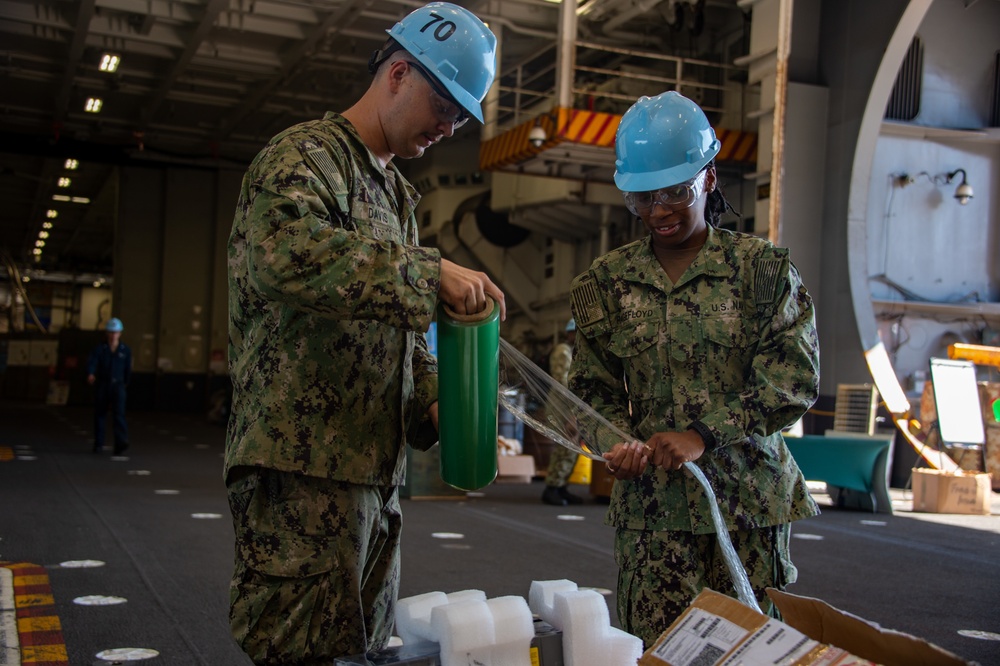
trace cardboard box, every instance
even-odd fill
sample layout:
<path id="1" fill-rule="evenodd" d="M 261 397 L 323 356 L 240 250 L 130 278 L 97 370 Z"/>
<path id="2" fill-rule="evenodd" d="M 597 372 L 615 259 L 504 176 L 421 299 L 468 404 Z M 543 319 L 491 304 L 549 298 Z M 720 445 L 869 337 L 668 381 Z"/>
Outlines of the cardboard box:
<path id="1" fill-rule="evenodd" d="M 640 658 L 638 666 L 733 666 L 745 664 L 780 664 L 784 666 L 911 666 L 919 664 L 941 666 L 968 666 L 968 662 L 930 643 L 903 633 L 883 629 L 877 625 L 838 610 L 819 600 L 768 589 L 767 593 L 782 613 L 784 622 L 770 618 L 744 605 L 734 598 L 706 589 L 691 604 Z"/>
<path id="2" fill-rule="evenodd" d="M 615 480 L 614 476 L 607 471 L 606 465 L 597 463 L 592 466 L 592 476 L 590 484 L 590 492 L 594 497 L 605 498 L 610 498 Z"/>
<path id="3" fill-rule="evenodd" d="M 991 513 L 991 483 L 989 474 L 976 472 L 947 472 L 926 468 L 914 468 L 912 485 L 913 491 L 913 510 L 923 512 L 988 515 Z"/>
<path id="4" fill-rule="evenodd" d="M 535 464 L 534 457 L 530 455 L 502 455 L 498 457 L 498 474 L 497 481 L 507 483 L 530 483 L 535 473 Z"/>

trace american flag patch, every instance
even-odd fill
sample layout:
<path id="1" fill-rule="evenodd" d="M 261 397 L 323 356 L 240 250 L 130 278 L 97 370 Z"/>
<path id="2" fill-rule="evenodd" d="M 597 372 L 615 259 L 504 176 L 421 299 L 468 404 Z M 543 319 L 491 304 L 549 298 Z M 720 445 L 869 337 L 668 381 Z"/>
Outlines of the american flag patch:
<path id="1" fill-rule="evenodd" d="M 759 304 L 770 304 L 774 302 L 777 296 L 777 287 L 780 270 L 783 262 L 782 259 L 764 259 L 757 262 L 755 272 L 754 292 L 755 298 L 755 302 Z"/>
<path id="2" fill-rule="evenodd" d="M 305 156 L 311 167 L 316 170 L 335 196 L 342 196 L 347 194 L 347 188 L 344 181 L 326 150 L 321 147 L 305 151 Z"/>
<path id="3" fill-rule="evenodd" d="M 593 277 L 587 276 L 573 289 L 571 294 L 576 322 L 579 326 L 586 327 L 603 319 L 605 315 Z"/>

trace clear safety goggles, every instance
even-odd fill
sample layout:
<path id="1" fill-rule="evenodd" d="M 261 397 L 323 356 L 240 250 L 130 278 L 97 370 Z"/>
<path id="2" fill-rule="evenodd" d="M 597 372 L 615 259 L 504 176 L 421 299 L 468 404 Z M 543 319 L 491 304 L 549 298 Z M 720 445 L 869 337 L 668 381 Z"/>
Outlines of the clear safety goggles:
<path id="1" fill-rule="evenodd" d="M 431 102 L 437 116 L 441 121 L 452 125 L 454 129 L 458 129 L 468 122 L 470 115 L 442 89 L 430 73 L 421 65 L 414 61 L 407 60 L 408 64 L 416 70 L 427 82 L 431 89 Z"/>
<path id="2" fill-rule="evenodd" d="M 638 192 L 624 192 L 623 195 L 628 209 L 637 216 L 648 215 L 657 204 L 673 210 L 682 210 L 692 206 L 705 190 L 706 171 L 702 170 L 693 178 L 686 182 L 652 191 Z"/>

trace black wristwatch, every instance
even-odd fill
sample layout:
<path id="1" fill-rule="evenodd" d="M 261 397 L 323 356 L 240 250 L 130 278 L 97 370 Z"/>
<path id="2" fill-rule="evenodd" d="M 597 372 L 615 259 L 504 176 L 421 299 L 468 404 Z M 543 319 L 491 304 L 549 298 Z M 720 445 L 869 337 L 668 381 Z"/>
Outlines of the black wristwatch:
<path id="1" fill-rule="evenodd" d="M 716 443 L 716 439 L 710 428 L 700 421 L 695 421 L 690 424 L 688 429 L 694 431 L 703 439 L 706 449 L 711 449 L 715 447 Z"/>

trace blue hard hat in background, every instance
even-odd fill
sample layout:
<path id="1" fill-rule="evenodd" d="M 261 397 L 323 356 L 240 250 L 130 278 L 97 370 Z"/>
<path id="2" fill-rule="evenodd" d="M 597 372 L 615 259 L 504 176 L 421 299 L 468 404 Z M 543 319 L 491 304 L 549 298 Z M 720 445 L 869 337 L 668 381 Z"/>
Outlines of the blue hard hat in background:
<path id="1" fill-rule="evenodd" d="M 106 332 L 123 332 L 123 324 L 121 320 L 117 318 L 113 318 L 108 321 L 106 328 Z"/>
<path id="2" fill-rule="evenodd" d="M 576 330 L 575 318 L 570 318 L 566 325 L 565 329 L 567 332 Z"/>
<path id="3" fill-rule="evenodd" d="M 615 140 L 616 160 L 615 183 L 623 192 L 646 192 L 682 183 L 693 178 L 718 154 L 721 144 L 703 111 L 696 103 L 675 91 L 669 91 L 653 97 L 642 97 L 626 111 L 619 124 Z"/>
<path id="4" fill-rule="evenodd" d="M 413 11 L 386 32 L 431 72 L 460 106 L 483 123 L 481 103 L 493 82 L 496 66 L 496 37 L 482 21 L 468 10 L 448 2 L 433 2 Z"/>

